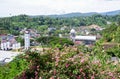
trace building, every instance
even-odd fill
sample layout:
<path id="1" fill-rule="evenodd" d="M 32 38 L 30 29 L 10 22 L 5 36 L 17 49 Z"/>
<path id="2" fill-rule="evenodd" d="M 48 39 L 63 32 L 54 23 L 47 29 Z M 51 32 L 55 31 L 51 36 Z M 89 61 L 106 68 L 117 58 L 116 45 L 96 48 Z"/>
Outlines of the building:
<path id="1" fill-rule="evenodd" d="M 94 44 L 94 43 L 96 40 L 96 36 L 76 36 L 75 39 L 75 43 L 78 44 L 82 44 L 89 45 Z"/>
<path id="2" fill-rule="evenodd" d="M 36 31 L 38 30 L 33 29 L 29 29 L 25 28 L 20 31 L 21 34 L 25 34 L 27 30 L 28 32 L 29 30 L 30 38 L 35 38 L 40 36 L 40 34 Z"/>
<path id="3" fill-rule="evenodd" d="M 6 50 L 15 49 L 19 49 L 21 47 L 20 43 L 18 43 L 13 35 L 1 35 L 1 47 L 0 45 L 1 50 Z"/>
<path id="4" fill-rule="evenodd" d="M 29 31 L 26 31 L 26 33 L 24 35 L 25 47 L 25 49 L 28 49 L 30 46 L 30 36 Z"/>
<path id="5" fill-rule="evenodd" d="M 89 45 L 94 44 L 94 43 L 96 40 L 96 36 L 84 36 L 76 35 L 76 32 L 73 28 L 70 32 L 70 37 L 72 41 L 76 44 L 82 44 Z"/>
<path id="6" fill-rule="evenodd" d="M 71 29 L 70 34 L 70 39 L 75 42 L 76 32 L 74 29 Z"/>

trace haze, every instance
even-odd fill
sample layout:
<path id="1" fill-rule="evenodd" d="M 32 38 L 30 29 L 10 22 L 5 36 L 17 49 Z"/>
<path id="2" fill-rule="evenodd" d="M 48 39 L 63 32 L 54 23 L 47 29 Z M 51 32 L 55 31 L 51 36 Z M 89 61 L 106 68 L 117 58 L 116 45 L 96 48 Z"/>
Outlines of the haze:
<path id="1" fill-rule="evenodd" d="M 1 10 L 0 15 L 1 17 L 8 16 L 18 15 L 22 14 L 33 15 L 45 15 L 58 14 L 62 14 L 74 12 L 80 12 L 84 13 L 89 12 L 104 12 L 116 10 L 120 10 L 120 0 L 0 0 L 0 12 Z"/>

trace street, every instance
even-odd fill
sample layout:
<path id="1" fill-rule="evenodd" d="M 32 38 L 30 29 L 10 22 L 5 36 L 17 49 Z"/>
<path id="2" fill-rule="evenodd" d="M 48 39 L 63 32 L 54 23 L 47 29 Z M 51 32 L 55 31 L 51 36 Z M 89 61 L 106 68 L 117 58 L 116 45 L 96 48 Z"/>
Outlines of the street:
<path id="1" fill-rule="evenodd" d="M 19 54 L 21 54 L 21 52 L 17 52 L 9 51 L 4 51 L 0 50 L 0 64 L 3 63 L 7 63 L 13 60 L 13 58 Z"/>

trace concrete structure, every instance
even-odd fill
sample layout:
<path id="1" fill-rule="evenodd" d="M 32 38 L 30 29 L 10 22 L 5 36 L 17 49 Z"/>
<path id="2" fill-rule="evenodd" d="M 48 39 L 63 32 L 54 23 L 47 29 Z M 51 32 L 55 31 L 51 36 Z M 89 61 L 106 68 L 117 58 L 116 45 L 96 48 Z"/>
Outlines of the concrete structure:
<path id="1" fill-rule="evenodd" d="M 86 40 L 92 41 L 96 41 L 96 36 L 77 36 L 76 35 L 75 40 L 85 40 L 88 41 Z"/>
<path id="2" fill-rule="evenodd" d="M 96 40 L 96 36 L 82 36 L 78 35 L 80 36 L 76 35 L 76 32 L 73 28 L 70 32 L 70 37 L 73 41 L 74 42 L 77 44 L 81 44 L 82 43 L 86 45 L 88 45 L 93 44 Z"/>
<path id="3" fill-rule="evenodd" d="M 30 35 L 28 31 L 26 31 L 24 37 L 25 45 L 25 49 L 28 49 L 30 46 Z"/>
<path id="4" fill-rule="evenodd" d="M 93 44 L 96 40 L 96 36 L 76 36 L 75 38 L 75 42 L 79 44 L 82 43 L 86 45 L 88 45 Z"/>
<path id="5" fill-rule="evenodd" d="M 71 29 L 70 33 L 70 37 L 72 41 L 75 41 L 76 33 L 77 32 L 73 29 Z"/>

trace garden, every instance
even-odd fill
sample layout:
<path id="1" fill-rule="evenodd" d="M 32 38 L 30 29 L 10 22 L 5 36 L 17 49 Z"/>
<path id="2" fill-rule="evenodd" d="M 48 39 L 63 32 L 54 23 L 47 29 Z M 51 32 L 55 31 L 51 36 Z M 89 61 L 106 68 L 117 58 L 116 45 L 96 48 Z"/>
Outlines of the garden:
<path id="1" fill-rule="evenodd" d="M 3 67 L 2 65 L 0 68 L 0 79 L 120 79 L 120 64 L 119 62 L 111 61 L 111 55 L 107 53 L 99 46 L 99 51 L 97 47 L 98 46 L 90 48 L 83 46 L 64 46 L 63 49 L 55 48 L 51 48 L 48 50 L 44 50 L 43 53 L 36 51 L 31 51 L 31 49 L 30 49 L 23 54 L 18 56 L 11 62 L 7 64 Z"/>

